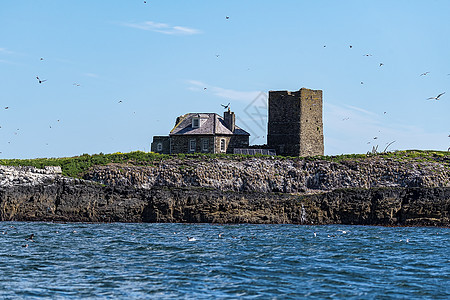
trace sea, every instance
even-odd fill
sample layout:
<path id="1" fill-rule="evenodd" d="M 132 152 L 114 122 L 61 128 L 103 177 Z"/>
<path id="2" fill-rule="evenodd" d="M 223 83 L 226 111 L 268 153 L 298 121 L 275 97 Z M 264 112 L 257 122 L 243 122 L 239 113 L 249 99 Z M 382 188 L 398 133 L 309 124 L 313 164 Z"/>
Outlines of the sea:
<path id="1" fill-rule="evenodd" d="M 342 226 L 271 225 L 157 224 L 108 223 L 104 224 L 21 222 L 0 222 L 0 299 L 291 299 L 450 299 L 450 228 L 412 227 Z"/>

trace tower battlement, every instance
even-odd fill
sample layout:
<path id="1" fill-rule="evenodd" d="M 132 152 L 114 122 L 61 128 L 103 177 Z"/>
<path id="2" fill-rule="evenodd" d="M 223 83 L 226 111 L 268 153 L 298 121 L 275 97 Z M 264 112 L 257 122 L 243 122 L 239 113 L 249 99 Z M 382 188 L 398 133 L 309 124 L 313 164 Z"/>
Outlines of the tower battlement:
<path id="1" fill-rule="evenodd" d="M 322 96 L 322 90 L 313 90 L 302 88 L 297 91 L 269 91 L 268 132 L 267 141 L 270 148 L 276 149 L 277 154 L 289 156 L 311 156 L 324 154 L 323 130 L 322 109 L 323 111 Z"/>

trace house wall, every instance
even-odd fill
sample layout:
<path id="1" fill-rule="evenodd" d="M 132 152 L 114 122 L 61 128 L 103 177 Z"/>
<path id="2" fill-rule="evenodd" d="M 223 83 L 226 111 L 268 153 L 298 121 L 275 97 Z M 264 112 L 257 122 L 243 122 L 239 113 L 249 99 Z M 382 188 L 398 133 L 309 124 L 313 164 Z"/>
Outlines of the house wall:
<path id="1" fill-rule="evenodd" d="M 213 153 L 214 137 L 210 135 L 197 135 L 193 136 L 183 135 L 174 135 L 170 137 L 172 138 L 171 145 L 171 154 L 184 153 L 194 153 L 189 149 L 191 140 L 196 140 L 196 146 L 195 153 L 209 153 Z M 203 140 L 208 140 L 208 151 L 203 150 Z"/>
<path id="2" fill-rule="evenodd" d="M 249 145 L 249 136 L 241 135 L 234 135 L 232 136 L 216 136 L 215 139 L 215 153 L 227 153 L 232 154 L 234 148 L 247 148 Z M 225 141 L 225 152 L 220 151 L 220 144 L 222 139 L 226 140 Z"/>
<path id="3" fill-rule="evenodd" d="M 165 154 L 170 154 L 170 137 L 168 136 L 155 136 L 153 137 L 153 141 L 151 144 L 151 151 L 154 152 Z M 158 151 L 157 146 L 160 142 L 164 148 L 160 151 Z"/>

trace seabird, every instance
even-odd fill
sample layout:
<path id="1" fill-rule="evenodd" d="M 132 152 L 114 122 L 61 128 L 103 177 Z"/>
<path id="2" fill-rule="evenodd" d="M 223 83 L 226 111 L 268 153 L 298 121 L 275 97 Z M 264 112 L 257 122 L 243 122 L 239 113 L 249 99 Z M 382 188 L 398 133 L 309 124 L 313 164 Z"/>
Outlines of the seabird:
<path id="1" fill-rule="evenodd" d="M 3 108 L 5 109 L 9 109 L 8 105 L 7 107 Z"/>
<path id="2" fill-rule="evenodd" d="M 372 56 L 372 54 L 365 54 L 363 55 L 367 57 Z"/>
<path id="3" fill-rule="evenodd" d="M 187 240 L 190 241 L 197 241 L 197 239 L 193 237 L 187 237 Z"/>
<path id="4" fill-rule="evenodd" d="M 228 16 L 226 16 L 227 21 L 230 17 Z"/>
<path id="5" fill-rule="evenodd" d="M 439 96 L 433 97 L 427 98 L 427 100 L 439 100 L 439 97 L 440 97 L 444 94 L 446 93 L 444 92 L 438 95 Z"/>
<path id="6" fill-rule="evenodd" d="M 431 72 L 425 72 L 421 74 L 420 75 L 420 76 L 424 76 L 428 74 L 429 73 Z"/>
<path id="7" fill-rule="evenodd" d="M 385 64 L 381 63 L 379 65 L 380 67 L 384 65 Z"/>
<path id="8" fill-rule="evenodd" d="M 24 240 L 34 241 L 33 238 L 34 238 L 34 234 L 30 234 L 30 236 Z"/>
<path id="9" fill-rule="evenodd" d="M 227 105 L 226 105 L 221 104 L 221 107 L 222 105 L 225 109 L 229 108 L 230 104 L 229 102 Z"/>
<path id="10" fill-rule="evenodd" d="M 349 45 L 349 48 L 352 48 L 352 45 Z"/>
<path id="11" fill-rule="evenodd" d="M 48 80 L 40 80 L 38 76 L 36 76 L 37 81 L 38 79 L 39 84 L 43 83 L 44 82 Z"/>

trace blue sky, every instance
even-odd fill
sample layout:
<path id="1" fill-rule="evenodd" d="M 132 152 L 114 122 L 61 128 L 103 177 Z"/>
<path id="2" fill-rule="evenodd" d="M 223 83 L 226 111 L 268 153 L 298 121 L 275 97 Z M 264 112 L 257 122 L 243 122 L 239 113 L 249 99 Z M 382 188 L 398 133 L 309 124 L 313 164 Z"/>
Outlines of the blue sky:
<path id="1" fill-rule="evenodd" d="M 137 150 L 149 151 L 152 135 L 167 135 L 178 116 L 190 112 L 223 112 L 221 105 L 230 103 L 237 116 L 237 124 L 250 132 L 252 145 L 266 142 L 266 95 L 269 90 L 297 90 L 303 87 L 323 90 L 325 154 L 364 153 L 376 146 L 381 150 L 394 141 L 388 150 L 413 149 L 447 150 L 450 145 L 450 17 L 450 0 L 424 1 L 214 1 L 122 0 L 98 1 L 2 0 L 0 8 L 0 158 L 64 157 L 83 154 L 125 152 Z M 436 101 L 426 99 L 447 91 Z M 47 81 L 39 83 L 35 76 Z"/>

